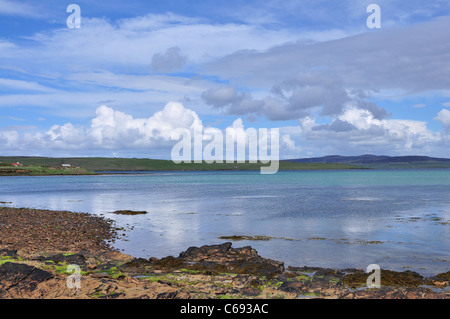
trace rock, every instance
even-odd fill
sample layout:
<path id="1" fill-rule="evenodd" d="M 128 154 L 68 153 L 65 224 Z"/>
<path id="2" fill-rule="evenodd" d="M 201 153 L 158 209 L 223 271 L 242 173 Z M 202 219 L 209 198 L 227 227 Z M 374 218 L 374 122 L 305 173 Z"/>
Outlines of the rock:
<path id="1" fill-rule="evenodd" d="M 152 266 L 153 265 L 149 260 L 142 258 L 135 258 L 131 260 L 118 267 L 121 271 L 128 272 L 136 274 L 142 274 L 147 272 L 148 267 Z"/>
<path id="2" fill-rule="evenodd" d="M 16 257 L 17 255 L 17 250 L 13 249 L 0 249 L 0 256 L 7 257 L 5 256 L 12 257 Z"/>
<path id="3" fill-rule="evenodd" d="M 233 258 L 236 252 L 231 250 L 232 242 L 227 242 L 219 245 L 206 245 L 199 248 L 197 247 L 190 247 L 184 252 L 180 252 L 179 258 L 189 261 L 195 262 L 199 262 L 207 260 L 208 261 L 223 261 L 225 256 L 228 260 Z"/>
<path id="4" fill-rule="evenodd" d="M 240 248 L 234 249 L 231 242 L 227 242 L 219 245 L 208 245 L 200 247 L 190 247 L 184 252 L 180 253 L 179 258 L 186 263 L 184 264 L 195 263 L 198 269 L 208 270 L 216 273 L 224 272 L 244 274 L 251 274 L 265 276 L 271 276 L 284 272 L 284 263 L 265 258 L 260 257 L 255 249 L 248 246 Z"/>
<path id="5" fill-rule="evenodd" d="M 112 212 L 113 214 L 126 215 L 135 215 L 146 214 L 149 212 L 145 211 L 140 211 L 124 210 L 119 210 Z"/>
<path id="6" fill-rule="evenodd" d="M 424 277 L 417 273 L 409 270 L 402 272 L 393 271 L 389 270 L 381 270 L 381 286 L 389 286 L 412 287 L 417 287 L 425 283 Z M 368 278 L 369 274 L 365 273 L 355 273 L 346 275 L 343 279 L 344 284 L 348 285 L 350 287 L 354 288 L 358 287 L 365 286 Z"/>
<path id="7" fill-rule="evenodd" d="M 8 247 L 1 248 L 16 249 L 23 255 L 25 253 L 34 255 L 34 253 L 45 251 L 59 252 L 64 251 L 71 251 L 76 252 L 84 250 L 101 250 L 109 247 L 106 241 L 115 239 L 116 235 L 111 228 L 112 221 L 84 213 L 75 213 L 64 211 L 58 211 L 40 210 L 21 208 L 12 208 L 0 207 L 0 222 L 3 226 L 0 232 L 0 242 Z"/>
<path id="8" fill-rule="evenodd" d="M 94 273 L 90 275 L 93 278 L 112 278 L 112 275 L 110 275 L 106 273 L 102 272 L 104 273 Z"/>
<path id="9" fill-rule="evenodd" d="M 44 257 L 45 260 L 50 260 L 56 263 L 63 263 L 81 265 L 86 265 L 86 259 L 84 255 L 80 253 L 76 253 L 78 254 L 59 254 L 47 257 Z"/>
<path id="10" fill-rule="evenodd" d="M 284 282 L 280 285 L 279 290 L 292 293 L 299 293 L 304 284 L 300 282 L 291 282 L 287 281 L 285 282 Z"/>
<path id="11" fill-rule="evenodd" d="M 38 284 L 48 280 L 53 277 L 53 274 L 41 269 L 24 264 L 8 262 L 0 266 L 0 298 L 9 293 L 18 296 L 23 296 L 35 290 Z"/>
<path id="12" fill-rule="evenodd" d="M 450 271 L 449 271 L 445 273 L 436 274 L 438 275 L 428 278 L 427 279 L 426 281 L 429 285 L 430 283 L 436 286 L 441 287 L 449 286 L 450 284 Z"/>
<path id="13" fill-rule="evenodd" d="M 257 289 L 259 288 L 246 287 L 241 290 L 242 295 L 246 296 L 253 297 L 257 296 L 261 294 L 261 290 Z"/>
<path id="14" fill-rule="evenodd" d="M 149 260 L 142 258 L 136 258 L 132 260 L 127 262 L 122 266 L 124 267 L 128 267 L 137 268 L 149 266 L 151 265 L 151 262 Z"/>
<path id="15" fill-rule="evenodd" d="M 176 258 L 172 256 L 168 256 L 155 261 L 153 261 L 153 265 L 157 267 L 157 268 L 161 270 L 172 271 L 177 270 L 175 269 L 185 268 L 185 261 L 181 258 Z"/>
<path id="16" fill-rule="evenodd" d="M 124 263 L 132 260 L 136 258 L 118 251 L 102 251 L 97 253 L 97 252 L 94 254 L 96 258 L 100 259 L 102 261 L 106 261 L 113 260 L 115 261 Z"/>
<path id="17" fill-rule="evenodd" d="M 443 281 L 450 281 L 450 271 L 447 271 L 447 272 L 439 274 L 438 274 L 435 276 L 430 278 Z"/>
<path id="18" fill-rule="evenodd" d="M 173 282 L 166 280 L 158 280 L 158 283 L 165 285 L 172 286 L 177 286 L 177 284 Z"/>
<path id="19" fill-rule="evenodd" d="M 156 299 L 174 299 L 177 295 L 177 291 L 173 291 L 175 292 L 167 292 L 159 293 L 156 297 Z"/>

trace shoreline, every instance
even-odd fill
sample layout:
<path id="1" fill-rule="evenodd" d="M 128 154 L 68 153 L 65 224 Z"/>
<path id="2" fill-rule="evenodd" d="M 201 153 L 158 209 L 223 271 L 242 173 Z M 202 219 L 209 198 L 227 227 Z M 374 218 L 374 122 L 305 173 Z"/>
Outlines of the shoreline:
<path id="1" fill-rule="evenodd" d="M 259 169 L 222 169 L 214 168 L 212 169 L 194 169 L 150 170 L 125 170 L 109 171 L 111 170 L 103 171 L 93 171 L 86 173 L 70 173 L 66 172 L 50 173 L 35 173 L 31 174 L 25 173 L 11 174 L 7 174 L 0 172 L 0 177 L 30 177 L 53 176 L 94 176 L 117 175 L 156 175 L 166 173 L 197 172 L 201 173 L 216 172 L 259 172 Z M 403 168 L 402 167 L 396 168 L 385 168 L 363 167 L 356 167 L 352 168 L 316 168 L 294 169 L 279 169 L 278 172 L 312 172 L 335 171 L 408 171 L 427 170 L 431 171 L 436 170 L 446 170 L 450 169 L 449 167 L 421 167 L 413 168 L 409 167 Z"/>
<path id="2" fill-rule="evenodd" d="M 60 171 L 53 173 L 5 173 L 0 171 L 0 177 L 6 177 L 23 176 L 27 177 L 40 176 L 85 176 L 108 175 L 126 175 L 128 174 L 151 175 L 163 173 L 180 172 L 259 172 L 259 169 L 222 169 L 214 168 L 212 169 L 183 169 L 161 170 L 129 170 L 107 171 L 94 171 L 83 173 L 71 173 Z M 363 170 L 372 170 L 372 168 L 358 167 L 352 168 L 316 168 L 294 169 L 279 169 L 278 172 L 317 171 L 330 171 Z"/>
<path id="3" fill-rule="evenodd" d="M 124 254 L 113 248 L 114 240 L 127 230 L 114 227 L 114 221 L 86 213 L 80 213 L 22 208 L 0 207 L 0 299 L 24 298 L 29 299 L 99 299 L 108 298 L 131 299 L 139 298 L 158 299 L 234 299 L 303 299 L 308 298 L 343 299 L 427 299 L 450 299 L 450 271 L 426 278 L 412 271 L 397 272 L 381 269 L 381 289 L 368 289 L 366 281 L 369 275 L 360 269 L 339 269 L 312 267 L 285 267 L 284 263 L 259 256 L 257 251 L 250 246 L 234 248 L 232 242 L 198 247 L 188 247 L 176 257 L 172 256 L 144 259 Z M 80 289 L 68 288 L 67 281 L 73 271 L 67 271 L 69 265 L 77 265 L 80 271 Z"/>

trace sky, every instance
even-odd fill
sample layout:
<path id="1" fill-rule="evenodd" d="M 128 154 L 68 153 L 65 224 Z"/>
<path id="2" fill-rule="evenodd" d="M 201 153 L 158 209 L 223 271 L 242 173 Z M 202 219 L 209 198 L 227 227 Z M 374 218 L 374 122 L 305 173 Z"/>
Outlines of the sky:
<path id="1" fill-rule="evenodd" d="M 240 131 L 250 128 L 278 128 L 280 133 L 280 159 L 313 157 L 328 155 L 423 155 L 450 158 L 450 1 L 351 0 L 345 1 L 300 0 L 244 1 L 230 0 L 172 1 L 115 0 L 103 1 L 81 0 L 0 0 L 0 155 L 52 156 L 56 157 L 83 156 L 170 158 L 174 141 L 171 136 L 175 129 L 213 128 Z M 72 28 L 71 10 L 66 10 L 71 3 L 80 6 L 80 28 Z M 371 4 L 378 4 L 380 28 L 369 28 L 373 12 L 366 9 Z"/>

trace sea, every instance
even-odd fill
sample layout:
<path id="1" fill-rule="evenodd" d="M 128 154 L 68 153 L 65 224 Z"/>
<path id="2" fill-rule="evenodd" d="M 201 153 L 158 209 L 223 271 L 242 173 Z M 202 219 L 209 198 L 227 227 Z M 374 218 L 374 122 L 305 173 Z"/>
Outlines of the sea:
<path id="1" fill-rule="evenodd" d="M 425 276 L 450 271 L 450 169 L 378 170 L 358 170 L 281 171 L 273 175 L 262 175 L 257 171 L 124 172 L 85 176 L 16 176 L 0 177 L 0 205 L 6 206 L 84 212 L 114 220 L 114 227 L 121 229 L 113 246 L 126 254 L 142 258 L 176 256 L 189 247 L 233 242 L 233 247 L 253 246 L 260 256 L 285 262 L 285 266 L 297 266 L 365 269 L 372 264 L 377 264 L 382 269 L 415 271 Z M 113 213 L 118 210 L 147 211 L 143 215 L 118 215 Z"/>

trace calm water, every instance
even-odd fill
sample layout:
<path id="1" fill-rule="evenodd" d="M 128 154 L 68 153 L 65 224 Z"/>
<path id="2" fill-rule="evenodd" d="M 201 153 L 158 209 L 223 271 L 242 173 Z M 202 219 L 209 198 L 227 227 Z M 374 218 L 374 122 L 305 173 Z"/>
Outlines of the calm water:
<path id="1" fill-rule="evenodd" d="M 379 264 L 381 268 L 398 270 L 409 269 L 428 275 L 450 270 L 450 170 L 431 170 L 388 170 L 384 171 L 366 170 L 280 172 L 275 175 L 261 175 L 257 172 L 173 172 L 149 174 L 123 174 L 92 176 L 0 177 L 0 201 L 13 202 L 7 206 L 66 210 L 99 214 L 116 221 L 117 227 L 128 227 L 127 235 L 114 244 L 126 253 L 139 257 L 177 255 L 189 247 L 225 242 L 218 236 L 243 235 L 259 235 L 276 237 L 267 241 L 235 241 L 233 247 L 249 245 L 257 249 L 261 256 L 283 261 L 290 266 L 354 267 L 364 269 L 370 264 Z M 110 213 L 118 209 L 147 210 L 147 215 L 121 216 Z"/>

